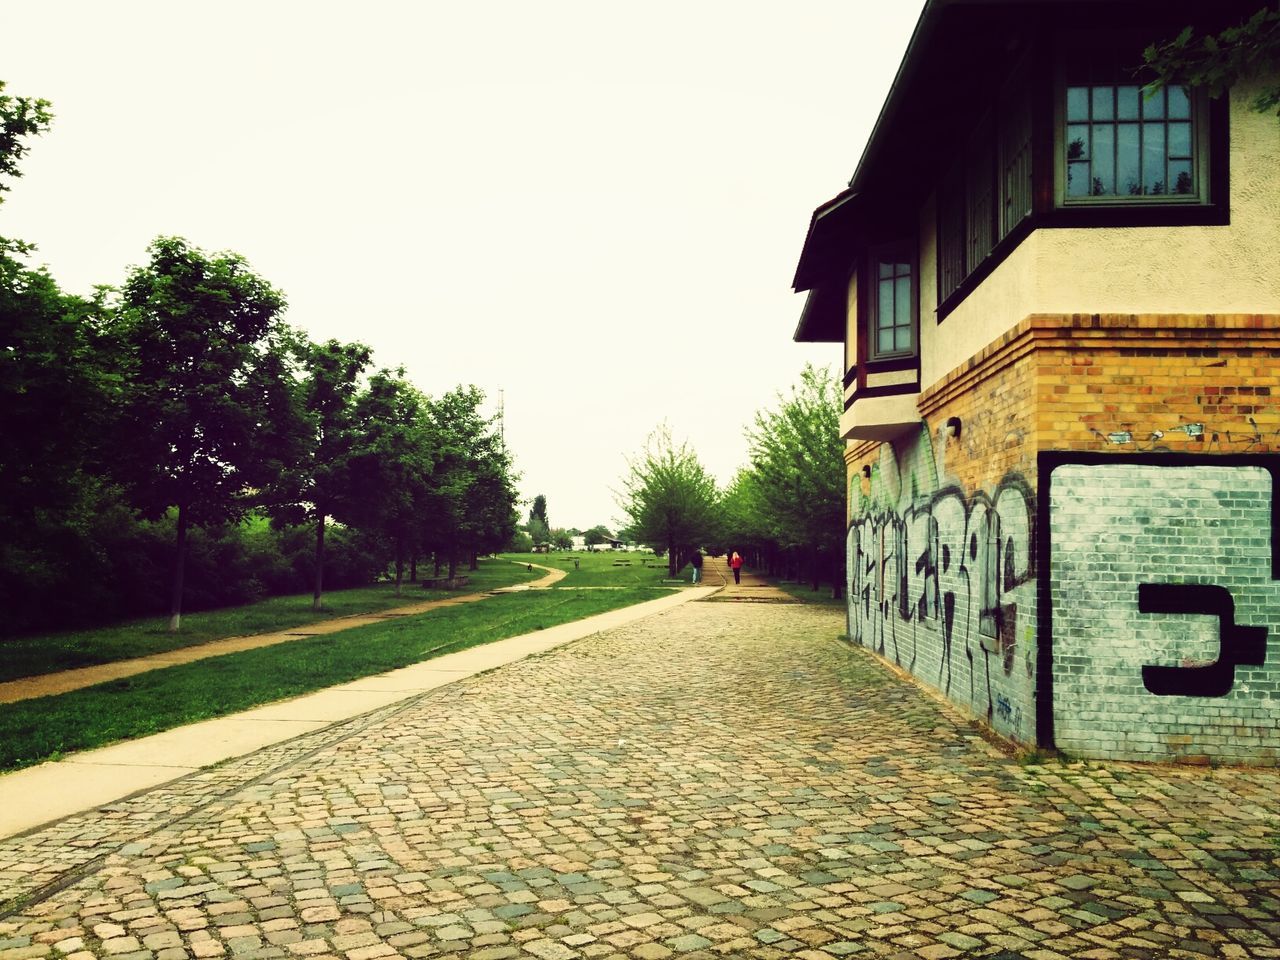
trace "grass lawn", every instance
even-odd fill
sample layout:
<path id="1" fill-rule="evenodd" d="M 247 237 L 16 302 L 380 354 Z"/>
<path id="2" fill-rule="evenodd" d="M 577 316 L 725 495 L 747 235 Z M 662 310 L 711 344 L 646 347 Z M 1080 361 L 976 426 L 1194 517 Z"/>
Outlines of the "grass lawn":
<path id="1" fill-rule="evenodd" d="M 566 571 L 567 577 L 555 585 L 559 588 L 609 586 L 664 586 L 661 581 L 667 577 L 667 566 L 665 558 L 656 557 L 650 552 L 605 551 L 601 552 L 571 551 L 560 551 L 547 554 L 501 554 L 502 558 Z M 689 572 L 686 567 L 683 579 L 688 580 Z M 579 561 L 579 567 L 575 569 L 574 558 Z"/>
<path id="2" fill-rule="evenodd" d="M 785 581 L 770 581 L 781 590 L 801 601 L 813 604 L 839 607 L 844 608 L 848 601 L 843 597 L 832 599 L 830 584 L 825 582 L 820 584 L 818 591 L 813 591 L 811 583 L 783 582 Z"/>
<path id="3" fill-rule="evenodd" d="M 26 766 L 66 753 L 154 733 L 196 721 L 224 715 L 425 660 L 435 656 L 561 624 L 652 599 L 661 594 L 650 587 L 631 587 L 619 590 L 554 590 L 521 592 L 332 634 L 171 667 L 65 694 L 0 706 L 0 771 Z"/>
<path id="4" fill-rule="evenodd" d="M 249 605 L 182 614 L 182 629 L 174 635 L 167 631 L 168 617 L 145 618 L 98 629 L 31 635 L 0 641 L 0 682 L 163 652 L 229 637 L 265 633 L 341 616 L 379 611 L 462 593 L 479 592 L 536 579 L 545 574 L 500 560 L 480 559 L 478 571 L 459 571 L 470 576 L 469 586 L 456 591 L 422 589 L 418 584 L 405 582 L 401 596 L 396 596 L 392 583 L 324 593 L 322 612 L 311 611 L 311 593 L 269 598 Z M 429 565 L 419 573 L 429 575 Z"/>

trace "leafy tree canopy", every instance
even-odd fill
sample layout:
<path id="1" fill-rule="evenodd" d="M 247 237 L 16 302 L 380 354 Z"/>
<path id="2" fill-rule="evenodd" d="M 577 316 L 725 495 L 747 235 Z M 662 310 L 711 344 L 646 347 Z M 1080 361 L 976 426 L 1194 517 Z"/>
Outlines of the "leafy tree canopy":
<path id="1" fill-rule="evenodd" d="M 682 562 L 682 554 L 714 536 L 718 526 L 717 493 L 714 480 L 686 443 L 675 444 L 668 427 L 664 424 L 651 434 L 643 451 L 628 464 L 629 468 L 618 502 L 630 521 L 629 527 L 635 539 L 666 550 L 669 557 L 669 571 L 673 577 Z"/>
<path id="2" fill-rule="evenodd" d="M 1260 112 L 1275 110 L 1280 117 L 1280 84 L 1275 79 L 1280 70 L 1280 10 L 1264 5 L 1246 21 L 1215 34 L 1200 34 L 1191 26 L 1185 27 L 1174 39 L 1149 45 L 1144 52 L 1145 63 L 1156 75 L 1155 86 L 1178 83 L 1205 88 L 1216 98 L 1241 79 L 1270 79 L 1254 100 L 1254 108 Z"/>

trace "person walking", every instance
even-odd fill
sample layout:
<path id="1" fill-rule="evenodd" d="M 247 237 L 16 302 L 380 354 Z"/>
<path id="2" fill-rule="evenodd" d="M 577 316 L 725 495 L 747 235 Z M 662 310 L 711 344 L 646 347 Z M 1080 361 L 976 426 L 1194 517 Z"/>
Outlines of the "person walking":
<path id="1" fill-rule="evenodd" d="M 737 551 L 733 551 L 730 561 L 730 566 L 733 570 L 734 580 L 735 584 L 740 584 L 740 573 L 743 562 L 741 555 Z"/>
<path id="2" fill-rule="evenodd" d="M 691 555 L 690 562 L 692 569 L 692 584 L 698 584 L 703 563 L 703 557 L 699 550 L 695 549 Z"/>

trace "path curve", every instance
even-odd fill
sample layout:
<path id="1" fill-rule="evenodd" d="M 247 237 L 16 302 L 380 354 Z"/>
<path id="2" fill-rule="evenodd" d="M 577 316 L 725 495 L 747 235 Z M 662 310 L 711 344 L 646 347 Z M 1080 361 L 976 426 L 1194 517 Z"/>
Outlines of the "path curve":
<path id="1" fill-rule="evenodd" d="M 57 695 L 167 667 L 347 630 L 396 618 L 424 613 L 439 608 L 479 601 L 495 594 L 530 589 L 546 589 L 564 578 L 567 572 L 536 564 L 529 565 L 548 572 L 545 576 L 529 583 L 420 602 L 373 613 L 348 615 L 266 633 L 225 638 L 151 655 L 29 677 L 0 683 L 0 704 L 8 704 L 41 697 Z"/>

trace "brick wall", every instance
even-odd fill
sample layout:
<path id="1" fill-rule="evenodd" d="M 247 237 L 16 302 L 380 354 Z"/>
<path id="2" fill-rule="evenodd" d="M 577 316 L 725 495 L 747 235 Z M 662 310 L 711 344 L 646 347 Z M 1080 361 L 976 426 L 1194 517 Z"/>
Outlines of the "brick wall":
<path id="1" fill-rule="evenodd" d="M 1053 711 L 1056 745 L 1068 753 L 1094 757 L 1149 760 L 1179 759 L 1275 763 L 1280 752 L 1276 720 L 1280 706 L 1280 657 L 1265 648 L 1275 643 L 1280 622 L 1280 583 L 1272 579 L 1272 503 L 1275 492 L 1271 471 L 1255 465 L 1187 466 L 1135 462 L 1055 466 L 1050 478 Z M 1265 639 L 1224 629 L 1219 603 L 1226 598 L 1234 625 L 1268 631 Z M 1169 585 L 1170 591 L 1148 593 L 1145 613 L 1140 590 Z M 1161 678 L 1146 667 L 1182 668 Z"/>
<path id="2" fill-rule="evenodd" d="M 1039 543 L 1036 496 L 1039 454 L 1049 451 L 1116 456 L 1223 455 L 1239 470 L 1239 459 L 1280 449 L 1280 318 L 1271 316 L 1037 315 L 1026 319 L 919 395 L 921 427 L 888 443 L 851 443 L 846 455 L 849 480 L 849 636 L 902 666 L 1017 743 L 1035 743 L 1038 694 L 1037 665 L 1037 570 Z M 1226 756 L 1193 724 L 1146 739 L 1144 749 L 1126 732 L 1128 756 Z M 1097 730 L 1073 727 L 1078 706 L 1061 707 L 1056 691 L 1051 711 L 1061 746 L 1084 755 L 1121 756 L 1118 734 L 1088 747 Z M 1051 516 L 1081 516 L 1076 484 L 1060 485 L 1056 475 Z M 1202 716 L 1222 717 L 1235 736 L 1250 725 L 1218 703 L 1203 705 Z M 1271 760 L 1261 735 L 1242 756 L 1255 761 Z M 1084 660 L 1064 666 L 1068 690 L 1074 677 L 1088 678 Z M 1074 620 L 1072 630 L 1105 634 L 1106 611 L 1087 628 Z M 1073 603 L 1051 588 L 1054 617 Z M 1145 478 L 1158 490 L 1175 475 L 1157 472 Z M 1157 713 L 1173 701 L 1144 691 Z M 945 429 L 951 417 L 961 422 L 958 438 Z M 1178 717 L 1197 714 L 1183 702 Z M 1150 513 L 1148 522 L 1163 524 L 1162 514 Z"/>

